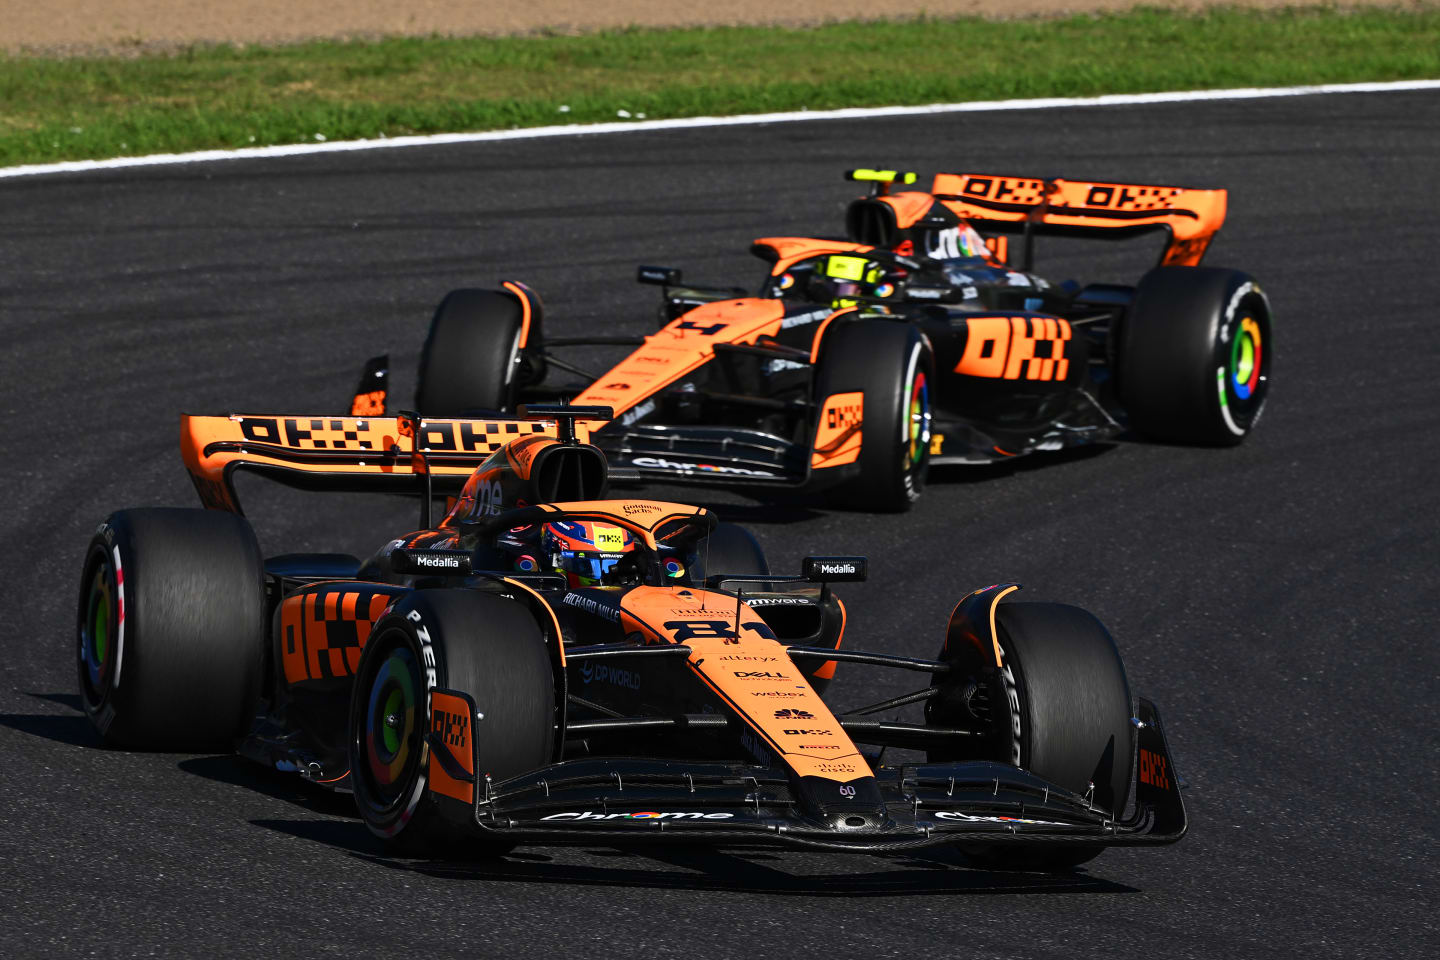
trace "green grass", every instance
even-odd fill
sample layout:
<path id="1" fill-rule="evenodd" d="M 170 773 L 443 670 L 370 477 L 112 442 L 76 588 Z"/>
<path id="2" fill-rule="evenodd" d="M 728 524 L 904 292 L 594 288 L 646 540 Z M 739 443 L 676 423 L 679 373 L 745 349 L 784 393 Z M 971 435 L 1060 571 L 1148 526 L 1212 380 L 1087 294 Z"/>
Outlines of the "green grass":
<path id="1" fill-rule="evenodd" d="M 651 118 L 1008 98 L 1440 77 L 1440 6 L 1348 10 L 1300 8 L 1269 12 L 1221 9 L 1193 15 L 1147 8 L 1122 14 L 1039 20 L 924 19 L 875 23 L 838 23 L 806 29 L 726 28 L 660 31 L 636 29 L 577 36 L 396 38 L 375 42 L 320 42 L 278 47 L 199 46 L 164 55 L 108 58 L 0 57 L 0 165 L 213 148 L 616 120 L 618 110 Z"/>

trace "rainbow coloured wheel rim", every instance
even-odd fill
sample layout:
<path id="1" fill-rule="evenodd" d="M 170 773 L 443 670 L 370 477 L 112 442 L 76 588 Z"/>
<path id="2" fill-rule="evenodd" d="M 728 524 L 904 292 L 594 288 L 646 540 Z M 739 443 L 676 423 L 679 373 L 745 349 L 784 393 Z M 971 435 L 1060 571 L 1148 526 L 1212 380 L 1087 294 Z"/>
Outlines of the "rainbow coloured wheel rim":
<path id="1" fill-rule="evenodd" d="M 406 795 L 420 763 L 419 724 L 423 710 L 419 700 L 421 686 L 418 665 L 409 646 L 397 645 L 390 649 L 376 670 L 367 701 L 362 738 L 364 771 L 373 800 L 381 806 L 391 805 Z"/>
<path id="2" fill-rule="evenodd" d="M 928 386 L 925 374 L 922 370 L 917 370 L 911 383 L 902 426 L 902 437 L 905 469 L 912 470 L 919 466 L 928 456 L 931 429 L 931 413 L 928 395 Z"/>
<path id="3" fill-rule="evenodd" d="M 1242 319 L 1238 332 L 1232 343 L 1229 370 L 1232 388 L 1239 400 L 1247 400 L 1254 396 L 1261 376 L 1263 353 L 1262 335 L 1259 325 L 1253 317 L 1247 316 Z"/>
<path id="4" fill-rule="evenodd" d="M 79 632 L 79 653 L 82 683 L 87 698 L 94 707 L 102 702 L 111 682 L 116 655 L 118 638 L 116 634 L 119 620 L 117 605 L 117 593 L 114 572 L 109 562 L 102 557 L 95 564 L 94 571 L 89 581 L 80 615 Z"/>
<path id="5" fill-rule="evenodd" d="M 1228 336 L 1222 336 L 1216 360 L 1217 391 L 1221 416 L 1231 438 L 1243 438 L 1258 419 L 1268 390 L 1273 353 L 1268 312 L 1264 300 L 1252 295 L 1242 300 L 1234 316 L 1226 325 Z"/>

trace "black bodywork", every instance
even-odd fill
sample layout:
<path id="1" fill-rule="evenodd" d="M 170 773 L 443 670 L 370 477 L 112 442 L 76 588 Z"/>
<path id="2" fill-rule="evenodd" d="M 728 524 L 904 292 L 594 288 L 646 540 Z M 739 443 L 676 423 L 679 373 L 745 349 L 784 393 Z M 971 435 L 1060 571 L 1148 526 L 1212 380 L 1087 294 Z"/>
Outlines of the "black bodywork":
<path id="1" fill-rule="evenodd" d="M 452 715 L 431 709 L 425 728 L 433 782 L 441 769 L 452 790 L 425 796 L 456 827 L 488 836 L 551 842 L 672 836 L 713 841 L 754 839 L 872 852 L 965 841 L 1124 844 L 1175 842 L 1185 833 L 1185 814 L 1157 713 L 1148 700 L 1137 701 L 1134 743 L 1120 748 L 1142 772 L 1129 818 L 1003 761 L 1009 713 L 982 705 L 1005 700 L 998 670 L 953 654 L 927 660 L 840 649 L 845 617 L 830 581 L 864 578 L 864 558 L 810 558 L 802 575 L 729 576 L 706 567 L 715 518 L 704 510 L 646 501 L 589 501 L 533 505 L 534 486 L 503 448 L 482 465 L 441 524 L 393 539 L 366 563 L 340 554 L 272 557 L 265 566 L 272 615 L 261 715 L 239 749 L 244 756 L 337 790 L 350 787 L 357 669 L 367 637 L 413 597 L 432 591 L 470 591 L 519 605 L 542 626 L 553 669 L 554 729 L 550 762 L 500 780 L 484 776 L 486 758 L 465 717 L 484 717 L 467 691 L 440 687 L 431 692 L 467 706 Z M 517 559 L 534 555 L 537 525 L 558 517 L 621 518 L 658 512 L 674 519 L 657 553 L 641 551 L 596 586 L 576 587 L 554 571 L 517 571 Z M 905 696 L 836 711 L 819 702 L 837 663 L 915 672 L 920 688 Z M 821 734 L 868 749 L 853 754 L 865 776 L 829 777 L 824 763 L 787 753 L 781 734 Z M 1012 588 L 1002 585 L 974 592 L 952 616 L 951 636 L 993 630 L 993 604 Z M 752 702 L 738 703 L 735 691 L 712 683 L 730 659 L 767 661 Z M 595 447 L 537 439 L 550 459 L 597 459 Z M 916 703 L 945 707 L 919 723 L 878 720 L 875 715 Z M 644 621 L 666 605 L 687 618 L 652 628 Z M 930 760 L 884 760 L 891 748 L 924 752 Z M 832 722 L 829 731 L 780 729 L 787 724 Z M 668 557 L 684 564 L 679 578 L 660 565 Z M 492 502 L 476 501 L 475 489 L 494 489 Z M 580 497 L 595 490 L 560 488 L 558 492 Z"/>

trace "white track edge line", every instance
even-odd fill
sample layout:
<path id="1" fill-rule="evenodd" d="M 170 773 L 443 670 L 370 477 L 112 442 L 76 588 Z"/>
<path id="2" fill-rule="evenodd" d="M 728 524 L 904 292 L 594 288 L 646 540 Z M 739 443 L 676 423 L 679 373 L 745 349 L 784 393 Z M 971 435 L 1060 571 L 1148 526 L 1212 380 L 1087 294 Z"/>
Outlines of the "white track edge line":
<path id="1" fill-rule="evenodd" d="M 989 101 L 815 111 L 806 110 L 777 113 L 562 125 L 479 132 L 421 135 L 368 140 L 289 144 L 259 147 L 0 167 L 0 179 L 140 167 L 438 145 L 711 127 L 826 120 L 876 118 L 954 113 L 988 112 L 1251 99 L 1353 93 L 1373 93 L 1440 89 L 1439 79 L 1314 85 L 1266 88 L 1244 88 Z"/>

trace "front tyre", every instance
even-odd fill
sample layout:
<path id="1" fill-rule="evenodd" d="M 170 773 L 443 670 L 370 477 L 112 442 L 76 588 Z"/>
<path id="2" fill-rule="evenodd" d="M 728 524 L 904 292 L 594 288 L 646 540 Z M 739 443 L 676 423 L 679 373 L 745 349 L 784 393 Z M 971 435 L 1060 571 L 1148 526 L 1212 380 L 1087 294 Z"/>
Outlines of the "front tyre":
<path id="1" fill-rule="evenodd" d="M 531 316 L 531 329 L 526 329 L 524 306 L 516 296 L 505 292 L 462 288 L 449 293 L 436 308 L 421 355 L 415 404 L 419 412 L 430 417 L 456 417 L 475 413 L 496 414 L 513 412 L 519 388 L 537 376 L 539 331 L 537 316 Z"/>
<path id="2" fill-rule="evenodd" d="M 1229 269 L 1193 267 L 1159 267 L 1146 274 L 1138 286 L 1133 307 L 1119 330 L 1118 385 L 1120 397 L 1137 432 L 1158 440 L 1193 444 L 1234 445 L 1242 442 L 1259 419 L 1267 399 L 1274 356 L 1270 304 L 1260 287 L 1248 274 Z"/>
<path id="3" fill-rule="evenodd" d="M 1089 612 L 1073 606 L 1051 603 L 1001 602 L 995 609 L 996 634 L 1003 658 L 996 689 L 987 692 L 985 709 L 998 735 L 995 760 L 1007 762 L 1090 800 L 1119 820 L 1129 800 L 1134 752 L 1130 691 L 1117 647 L 1105 627 Z M 1088 862 L 1104 850 L 1101 844 L 1011 843 L 963 848 L 966 855 L 988 869 L 1063 870 Z M 953 717 L 927 715 L 927 721 L 943 725 L 955 722 Z"/>
<path id="4" fill-rule="evenodd" d="M 430 693 L 438 687 L 463 692 L 472 698 L 480 715 L 471 723 L 479 762 L 475 771 L 480 785 L 487 775 L 495 782 L 538 768 L 550 759 L 557 711 L 551 665 L 544 635 L 526 608 L 513 600 L 459 589 L 418 590 L 397 602 L 374 626 L 358 667 L 350 708 L 349 764 L 355 799 L 360 815 L 372 832 L 413 852 L 462 849 L 478 855 L 498 855 L 513 844 L 478 833 L 472 817 L 465 822 L 447 820 L 441 806 L 427 794 L 431 751 L 427 736 L 432 728 Z M 469 837 L 471 842 L 455 848 L 456 839 Z"/>
<path id="5" fill-rule="evenodd" d="M 845 322 L 823 338 L 815 391 L 822 428 L 840 424 L 855 406 L 851 394 L 863 395 L 857 475 L 834 488 L 830 498 L 841 507 L 878 512 L 906 511 L 921 495 L 928 473 L 932 414 L 930 388 L 934 380 L 933 356 L 927 339 L 912 324 L 890 320 L 862 319 Z M 815 469 L 833 469 L 824 466 L 826 451 L 817 447 Z M 836 434 L 830 443 L 844 445 L 844 434 Z"/>
<path id="6" fill-rule="evenodd" d="M 254 534 L 245 518 L 227 513 L 193 509 L 137 509 L 113 513 L 94 534 L 87 551 L 81 579 L 77 619 L 77 666 L 82 705 L 93 726 L 108 744 L 142 749 L 229 750 L 253 721 L 263 665 L 266 624 L 263 566 Z"/>

